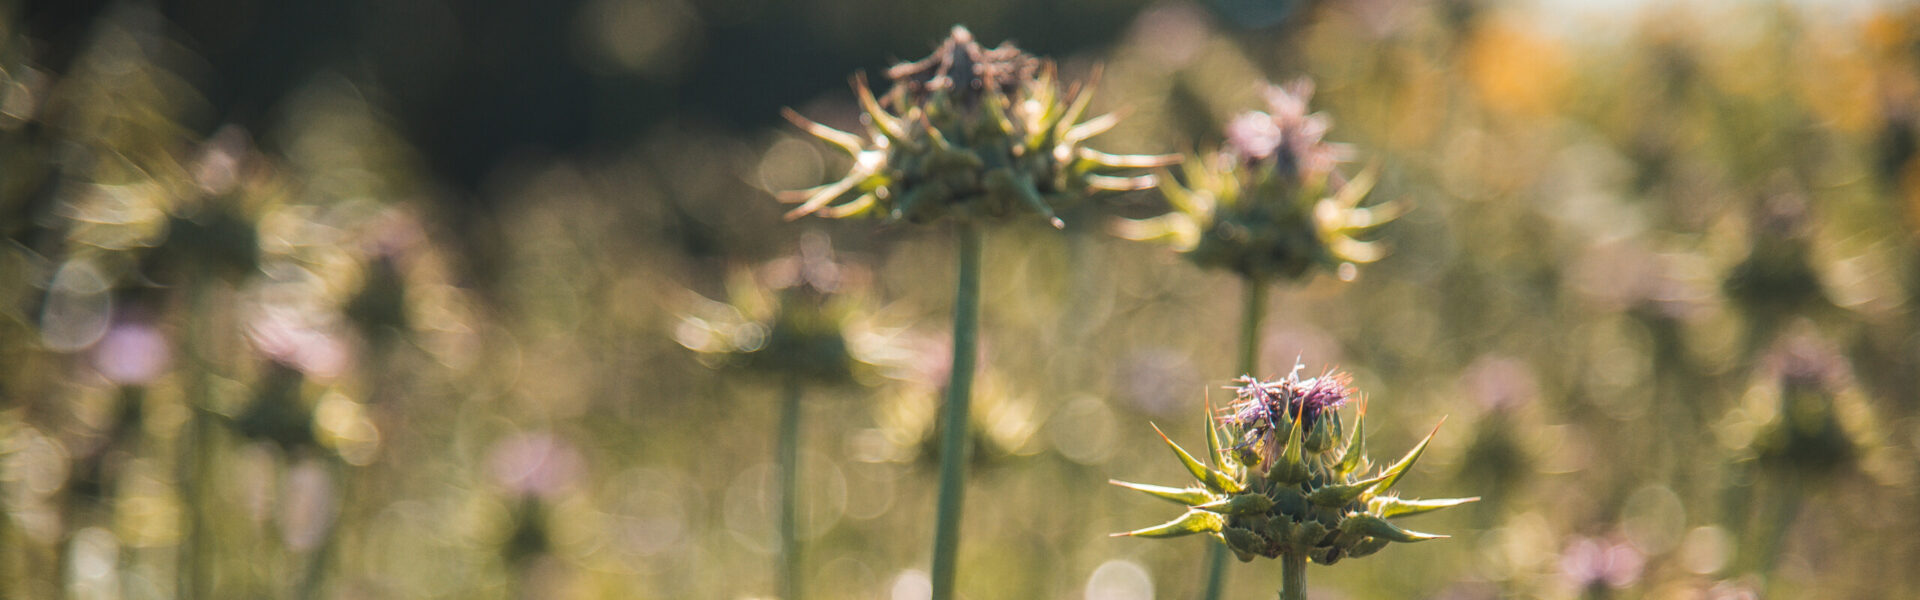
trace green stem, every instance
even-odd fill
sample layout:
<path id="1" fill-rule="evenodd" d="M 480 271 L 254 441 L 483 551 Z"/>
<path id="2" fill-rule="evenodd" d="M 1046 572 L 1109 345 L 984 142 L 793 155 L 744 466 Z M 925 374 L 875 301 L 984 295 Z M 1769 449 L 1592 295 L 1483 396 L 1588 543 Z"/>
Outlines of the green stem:
<path id="1" fill-rule="evenodd" d="M 1765 511 L 1772 513 L 1770 518 L 1764 519 L 1765 524 L 1754 567 L 1760 573 L 1767 576 L 1769 584 L 1777 578 L 1772 577 L 1789 533 L 1799 512 L 1803 500 L 1802 485 L 1797 473 L 1790 472 L 1769 483 L 1772 487 L 1772 501 Z"/>
<path id="2" fill-rule="evenodd" d="M 337 484 L 335 495 L 335 515 L 318 545 L 309 550 L 306 567 L 295 596 L 302 600 L 314 600 L 322 597 L 330 568 L 342 533 L 347 525 L 350 504 L 353 499 L 352 492 L 354 471 L 346 462 L 335 457 L 324 459 Z"/>
<path id="3" fill-rule="evenodd" d="M 1255 372 L 1259 365 L 1260 343 L 1260 332 L 1266 309 L 1269 285 L 1264 279 L 1250 279 L 1243 280 L 1245 291 L 1245 301 L 1241 329 L 1239 352 L 1238 374 L 1258 376 Z"/>
<path id="4" fill-rule="evenodd" d="M 20 576 L 14 572 L 12 566 L 16 561 L 16 554 L 25 554 L 24 552 L 16 551 L 11 533 L 14 510 L 7 500 L 10 496 L 6 487 L 6 478 L 0 476 L 0 598 L 12 598 L 19 597 L 15 590 L 16 586 L 26 587 L 15 583 Z"/>
<path id="5" fill-rule="evenodd" d="M 788 376 L 784 385 L 777 461 L 780 472 L 780 529 L 783 565 L 781 584 L 783 600 L 795 600 L 801 598 L 801 557 L 798 536 L 797 509 L 800 460 L 799 451 L 802 387 L 798 377 Z"/>
<path id="6" fill-rule="evenodd" d="M 956 225 L 959 270 L 955 298 L 951 370 L 942 427 L 940 481 L 932 572 L 932 600 L 949 600 L 954 597 L 960 524 L 969 456 L 969 405 L 977 342 L 980 292 L 981 234 L 975 225 L 963 222 Z"/>
<path id="7" fill-rule="evenodd" d="M 1289 553 L 1282 556 L 1283 566 L 1283 585 L 1279 596 L 1280 600 L 1306 600 L 1305 576 L 1307 564 L 1306 556 Z"/>
<path id="8" fill-rule="evenodd" d="M 1243 283 L 1245 293 L 1240 335 L 1237 374 L 1259 376 L 1255 371 L 1258 367 L 1260 348 L 1260 332 L 1267 302 L 1268 286 L 1264 279 L 1246 278 Z M 1209 544 L 1206 586 L 1202 597 L 1207 600 L 1218 600 L 1224 592 L 1226 568 L 1229 552 L 1224 543 Z"/>
<path id="9" fill-rule="evenodd" d="M 211 304 L 207 280 L 194 280 L 187 284 L 187 311 L 183 335 L 184 357 L 188 365 L 185 388 L 190 416 L 183 435 L 180 482 L 182 501 L 181 513 L 184 538 L 180 550 L 184 555 L 178 559 L 178 579 L 176 583 L 176 598 L 207 598 L 211 592 L 211 549 L 204 510 L 207 493 L 205 480 L 211 471 L 212 453 L 210 446 L 212 422 L 210 392 L 211 362 L 210 354 Z"/>

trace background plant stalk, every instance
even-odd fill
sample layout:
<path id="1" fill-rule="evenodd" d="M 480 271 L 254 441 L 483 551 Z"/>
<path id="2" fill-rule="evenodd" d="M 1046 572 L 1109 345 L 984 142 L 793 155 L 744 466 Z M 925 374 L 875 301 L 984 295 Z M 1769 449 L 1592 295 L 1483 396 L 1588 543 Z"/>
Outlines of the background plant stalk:
<path id="1" fill-rule="evenodd" d="M 1255 371 L 1259 364 L 1261 324 L 1264 320 L 1269 284 L 1262 278 L 1243 278 L 1242 282 L 1245 292 L 1240 335 L 1237 374 L 1259 376 Z M 1209 544 L 1206 586 L 1202 597 L 1208 600 L 1218 600 L 1224 592 L 1226 568 L 1230 550 L 1223 544 Z"/>
<path id="2" fill-rule="evenodd" d="M 797 375 L 788 375 L 783 382 L 783 398 L 779 439 L 778 460 L 780 472 L 780 531 L 782 550 L 781 597 L 785 600 L 796 600 L 802 597 L 800 580 L 801 558 L 798 536 L 797 512 L 798 496 L 799 445 L 801 414 L 802 385 Z"/>

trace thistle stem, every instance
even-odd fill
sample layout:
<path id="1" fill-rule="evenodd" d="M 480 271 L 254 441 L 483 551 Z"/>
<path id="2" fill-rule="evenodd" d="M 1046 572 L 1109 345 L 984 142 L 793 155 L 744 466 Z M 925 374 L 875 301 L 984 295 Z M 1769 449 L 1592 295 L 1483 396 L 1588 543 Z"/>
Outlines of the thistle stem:
<path id="1" fill-rule="evenodd" d="M 1244 278 L 1242 282 L 1245 290 L 1238 354 L 1237 374 L 1254 375 L 1259 363 L 1260 331 L 1267 302 L 1268 285 L 1263 278 Z M 1228 550 L 1224 544 L 1209 544 L 1206 586 L 1202 597 L 1207 600 L 1218 600 L 1224 592 Z"/>
<path id="2" fill-rule="evenodd" d="M 185 356 L 188 366 L 185 386 L 190 416 L 183 436 L 179 466 L 183 541 L 180 552 L 185 556 L 177 559 L 178 578 L 175 593 L 177 598 L 209 598 L 212 591 L 212 543 L 205 514 L 208 482 L 213 460 L 210 385 L 212 362 L 210 355 L 211 303 L 208 297 L 210 283 L 202 280 L 190 282 L 187 287 L 187 311 L 184 335 Z"/>
<path id="3" fill-rule="evenodd" d="M 955 596 L 959 530 L 969 456 L 969 408 L 978 330 L 982 235 L 975 224 L 962 222 L 955 226 L 958 242 L 958 277 L 955 296 L 951 370 L 942 427 L 940 481 L 937 509 L 937 521 L 932 569 L 932 600 L 949 600 Z"/>
<path id="4" fill-rule="evenodd" d="M 1289 553 L 1282 556 L 1283 566 L 1283 584 L 1279 596 L 1280 600 L 1306 600 L 1305 576 L 1307 564 L 1306 556 Z"/>
<path id="5" fill-rule="evenodd" d="M 1266 309 L 1269 285 L 1264 279 L 1250 278 L 1243 280 L 1245 292 L 1239 351 L 1238 374 L 1259 376 L 1254 371 L 1258 368 L 1260 349 L 1260 332 Z"/>
<path id="6" fill-rule="evenodd" d="M 802 387 L 798 377 L 789 375 L 784 384 L 777 460 L 780 472 L 780 531 L 782 551 L 781 597 L 786 600 L 801 599 L 801 557 L 798 537 L 797 510 L 798 500 L 799 440 L 800 434 Z"/>
<path id="7" fill-rule="evenodd" d="M 296 591 L 296 598 L 303 600 L 314 600 L 322 597 L 341 532 L 346 528 L 350 503 L 352 499 L 353 473 L 347 463 L 338 459 L 324 459 L 335 481 L 339 482 L 333 496 L 336 508 L 334 521 L 328 525 L 319 544 L 311 549 L 303 575 Z"/>

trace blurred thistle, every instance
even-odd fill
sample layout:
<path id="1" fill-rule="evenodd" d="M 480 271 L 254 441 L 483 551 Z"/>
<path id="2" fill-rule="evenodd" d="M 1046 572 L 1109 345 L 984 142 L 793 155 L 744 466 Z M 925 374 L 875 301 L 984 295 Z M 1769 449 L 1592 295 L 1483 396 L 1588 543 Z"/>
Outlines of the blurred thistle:
<path id="1" fill-rule="evenodd" d="M 1284 87 L 1268 85 L 1264 89 L 1268 110 L 1244 113 L 1227 124 L 1225 147 L 1206 157 L 1190 157 L 1182 167 L 1185 186 L 1164 175 L 1159 186 L 1174 210 L 1151 219 L 1118 221 L 1114 231 L 1121 237 L 1142 241 L 1166 241 L 1201 267 L 1226 269 L 1253 281 L 1300 280 L 1319 267 L 1338 269 L 1343 279 L 1352 279 L 1349 264 L 1374 262 L 1384 256 L 1384 250 L 1353 235 L 1391 221 L 1403 211 L 1397 203 L 1360 207 L 1377 178 L 1371 168 L 1348 182 L 1335 168 L 1351 154 L 1347 147 L 1323 141 L 1332 121 L 1324 114 L 1307 112 L 1314 85 L 1303 77 Z"/>
<path id="2" fill-rule="evenodd" d="M 727 283 L 728 301 L 722 302 L 696 297 L 675 328 L 674 339 L 683 346 L 700 354 L 709 364 L 739 369 L 744 372 L 776 374 L 820 384 L 850 383 L 855 362 L 847 337 L 861 313 L 862 294 L 868 273 L 861 267 L 836 261 L 831 242 L 825 235 L 811 232 L 803 236 L 797 253 L 770 261 L 756 269 L 735 270 Z"/>
<path id="3" fill-rule="evenodd" d="M 1645 568 L 1646 558 L 1641 551 L 1625 541 L 1576 537 L 1562 552 L 1559 563 L 1562 576 L 1577 589 L 1582 597 L 1597 600 L 1608 597 L 1611 590 L 1628 588 L 1639 582 Z"/>
<path id="4" fill-rule="evenodd" d="M 948 216 L 968 222 L 1019 214 L 1037 215 L 1060 227 L 1055 210 L 1098 190 L 1136 190 L 1154 187 L 1154 176 L 1129 172 L 1171 164 L 1173 157 L 1107 154 L 1083 146 L 1084 141 L 1113 127 L 1120 118 L 1109 114 L 1082 121 L 1091 101 L 1093 85 L 1075 86 L 1062 94 L 1053 63 L 1027 54 L 1007 42 L 990 50 L 979 45 L 967 28 L 955 26 L 946 40 L 926 59 L 894 66 L 886 72 L 893 85 L 883 98 L 876 98 L 863 76 L 856 75 L 853 86 L 863 109 L 865 136 L 837 130 L 811 121 L 788 109 L 783 114 L 798 126 L 846 151 L 855 161 L 848 175 L 832 184 L 781 194 L 782 200 L 802 203 L 786 214 L 789 219 L 816 213 L 833 218 L 868 215 L 927 224 Z"/>
<path id="5" fill-rule="evenodd" d="M 1540 393 L 1530 365 L 1516 358 L 1488 355 L 1476 360 L 1460 378 L 1461 395 L 1476 401 L 1481 411 L 1472 426 L 1471 438 L 1457 463 L 1456 478 L 1470 483 L 1490 499 L 1477 505 L 1474 510 L 1486 523 L 1502 513 L 1503 504 L 1536 470 L 1535 460 L 1523 434 L 1529 430 L 1525 414 Z"/>
<path id="6" fill-rule="evenodd" d="M 804 383 L 840 384 L 852 381 L 854 360 L 847 338 L 859 300 L 855 291 L 864 286 L 865 270 L 835 261 L 830 241 L 825 235 L 811 232 L 802 236 L 797 254 L 776 259 L 756 270 L 738 272 L 730 284 L 730 305 L 700 298 L 695 314 L 684 315 L 674 337 L 685 347 L 743 368 L 746 372 L 776 374 L 782 380 L 783 392 L 777 456 L 780 480 L 780 528 L 783 564 L 781 597 L 792 600 L 802 596 L 799 576 L 802 570 L 798 540 L 798 477 L 803 388 Z"/>
<path id="7" fill-rule="evenodd" d="M 1776 189 L 1753 205 L 1749 221 L 1749 248 L 1747 257 L 1725 274 L 1722 283 L 1722 290 L 1746 315 L 1748 321 L 1746 348 L 1751 357 L 1772 342 L 1780 327 L 1795 315 L 1811 316 L 1834 305 L 1828 297 L 1813 262 L 1815 229 L 1818 223 L 1805 194 L 1789 176 L 1780 176 L 1772 183 Z"/>
<path id="8" fill-rule="evenodd" d="M 1855 385 L 1849 359 L 1816 334 L 1810 322 L 1796 322 L 1761 358 L 1760 367 L 1742 405 L 1729 412 L 1721 426 L 1737 452 L 1748 460 L 1735 464 L 1749 470 L 1752 483 L 1736 490 L 1734 515 L 1754 519 L 1746 529 L 1747 539 L 1739 546 L 1745 567 L 1763 575 L 1774 569 L 1807 499 L 1830 490 L 1848 475 L 1883 476 L 1876 465 L 1883 464 L 1888 445 L 1879 431 L 1874 411 Z"/>
<path id="9" fill-rule="evenodd" d="M 565 439 L 546 432 L 515 434 L 494 443 L 487 453 L 486 468 L 489 476 L 511 502 L 509 525 L 499 547 L 500 555 L 512 570 L 523 593 L 512 595 L 524 597 L 530 569 L 553 550 L 554 544 L 550 521 L 554 513 L 553 509 L 584 475 L 584 461 L 580 452 Z"/>
<path id="10" fill-rule="evenodd" d="M 1775 404 L 1764 411 L 1774 416 L 1760 430 L 1753 443 L 1755 457 L 1763 468 L 1780 472 L 1790 471 L 1798 475 L 1821 477 L 1835 474 L 1854 462 L 1866 442 L 1857 440 L 1863 433 L 1843 422 L 1843 397 L 1852 389 L 1852 373 L 1847 359 L 1823 341 L 1805 333 L 1795 333 L 1779 341 L 1762 359 L 1762 373 Z"/>
<path id="11" fill-rule="evenodd" d="M 1331 371 L 1302 380 L 1298 363 L 1285 378 L 1271 382 L 1241 377 L 1233 404 L 1206 420 L 1209 466 L 1160 433 L 1198 484 L 1180 488 L 1111 481 L 1117 485 L 1187 506 L 1185 514 L 1161 525 L 1113 535 L 1162 538 L 1204 533 L 1220 541 L 1244 562 L 1260 557 L 1283 559 L 1283 600 L 1304 599 L 1304 571 L 1307 560 L 1328 566 L 1343 558 L 1368 556 L 1394 542 L 1406 543 L 1446 537 L 1404 529 L 1387 519 L 1427 512 L 1471 502 L 1479 498 L 1427 500 L 1402 499 L 1390 491 L 1425 451 L 1433 432 L 1398 461 L 1375 472 L 1365 454 L 1364 401 L 1360 401 L 1351 435 L 1343 429 L 1338 409 L 1356 396 L 1347 374 Z"/>

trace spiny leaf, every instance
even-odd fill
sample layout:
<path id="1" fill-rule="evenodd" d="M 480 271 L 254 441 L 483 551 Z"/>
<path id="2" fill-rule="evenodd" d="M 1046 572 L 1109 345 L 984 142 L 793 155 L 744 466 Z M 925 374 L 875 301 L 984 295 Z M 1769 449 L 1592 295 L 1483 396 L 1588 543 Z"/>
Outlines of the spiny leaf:
<path id="1" fill-rule="evenodd" d="M 814 189 L 813 193 L 804 203 L 785 214 L 784 219 L 793 220 L 816 211 L 842 196 L 853 188 L 864 175 L 858 173 L 854 173 L 843 179 L 832 184 Z"/>
<path id="2" fill-rule="evenodd" d="M 821 215 L 828 218 L 842 218 L 857 215 L 870 210 L 878 200 L 874 193 L 867 193 L 846 204 L 829 207 L 821 211 Z"/>
<path id="3" fill-rule="evenodd" d="M 1109 230 L 1114 236 L 1134 241 L 1150 241 L 1171 240 L 1174 246 L 1181 251 L 1189 250 L 1199 242 L 1200 231 L 1186 215 L 1177 213 L 1168 213 L 1147 219 L 1116 219 L 1110 223 Z"/>
<path id="4" fill-rule="evenodd" d="M 1269 478 L 1291 485 L 1305 481 L 1310 474 L 1303 460 L 1303 428 L 1297 414 L 1289 411 L 1287 422 L 1288 434 L 1282 453 L 1269 470 Z"/>
<path id="5" fill-rule="evenodd" d="M 985 105 L 988 118 L 984 123 L 993 126 L 992 132 L 1002 136 L 1010 134 L 1015 130 L 1013 122 L 1007 115 L 1007 100 L 998 88 L 989 86 L 985 95 L 983 104 Z"/>
<path id="6" fill-rule="evenodd" d="M 1108 113 L 1076 125 L 1066 131 L 1060 138 L 1060 143 L 1071 144 L 1077 144 L 1105 132 L 1118 124 L 1122 118 L 1119 113 Z"/>
<path id="7" fill-rule="evenodd" d="M 1116 480 L 1109 480 L 1110 484 L 1148 494 L 1166 500 L 1189 506 L 1203 505 L 1216 500 L 1216 496 L 1200 488 L 1177 488 L 1127 482 Z"/>
<path id="8" fill-rule="evenodd" d="M 1127 177 L 1121 177 L 1093 174 L 1089 174 L 1084 176 L 1090 188 L 1111 191 L 1130 191 L 1152 189 L 1157 185 L 1157 179 L 1152 174 Z"/>
<path id="9" fill-rule="evenodd" d="M 1338 467 L 1339 473 L 1343 478 L 1364 468 L 1365 456 L 1365 441 L 1364 418 L 1366 411 L 1366 404 L 1363 396 L 1357 403 L 1354 431 L 1342 453 L 1342 458 Z"/>
<path id="10" fill-rule="evenodd" d="M 1173 450 L 1192 476 L 1210 489 L 1218 492 L 1231 494 L 1242 491 L 1242 486 L 1231 478 L 1208 467 L 1197 460 L 1181 447 L 1165 435 L 1155 424 L 1151 426 Z"/>
<path id="11" fill-rule="evenodd" d="M 1339 508 L 1359 498 L 1385 479 L 1383 475 L 1374 478 L 1349 484 L 1339 484 L 1323 486 L 1310 493 L 1308 499 L 1315 504 L 1331 508 Z"/>
<path id="12" fill-rule="evenodd" d="M 1250 562 L 1254 554 L 1245 549 L 1254 548 L 1259 548 L 1264 545 L 1264 541 L 1259 538 L 1250 530 L 1237 527 L 1229 527 L 1222 532 L 1222 537 L 1228 546 L 1242 562 Z"/>
<path id="13" fill-rule="evenodd" d="M 1335 194 L 1333 199 L 1342 209 L 1354 209 L 1372 189 L 1378 178 L 1378 163 L 1369 166 L 1340 188 Z"/>
<path id="14" fill-rule="evenodd" d="M 1224 472 L 1231 470 L 1220 440 L 1214 419 L 1215 411 L 1209 397 L 1205 402 L 1206 413 L 1205 411 L 1204 423 L 1208 445 L 1209 454 L 1214 466 Z"/>
<path id="15" fill-rule="evenodd" d="M 1014 173 L 1010 170 L 1002 168 L 989 172 L 985 181 L 986 188 L 992 193 L 1002 195 L 1012 200 L 1016 200 L 1022 205 L 1046 218 L 1057 228 L 1064 228 L 1064 223 L 1056 217 L 1052 209 L 1038 191 L 1030 176 Z"/>
<path id="16" fill-rule="evenodd" d="M 851 155 L 857 155 L 865 149 L 865 140 L 854 134 L 838 130 L 810 120 L 790 108 L 782 107 L 781 112 L 786 119 L 811 134 L 815 136 L 842 148 Z"/>
<path id="17" fill-rule="evenodd" d="M 1092 93 L 1101 72 L 1097 68 L 1085 84 L 1077 86 L 1077 90 L 1069 91 L 1072 99 L 1068 108 L 1054 125 L 1054 139 L 1059 140 L 1071 139 L 1067 136 L 1078 121 L 1085 113 L 1091 102 Z"/>
<path id="18" fill-rule="evenodd" d="M 1161 183 L 1159 188 L 1173 209 L 1178 213 L 1197 214 L 1200 210 L 1192 191 L 1178 184 L 1167 169 L 1155 169 L 1153 173 Z"/>
<path id="19" fill-rule="evenodd" d="M 1216 500 L 1208 503 L 1194 506 L 1196 508 L 1213 512 L 1232 515 L 1253 515 L 1266 513 L 1274 504 L 1273 500 L 1264 495 L 1257 494 L 1240 494 Z"/>
<path id="20" fill-rule="evenodd" d="M 1155 168 L 1169 166 L 1178 163 L 1182 158 L 1177 155 L 1126 155 L 1105 153 L 1085 147 L 1079 147 L 1075 152 L 1082 158 L 1103 166 L 1115 168 Z"/>
<path id="21" fill-rule="evenodd" d="M 1389 545 L 1391 541 L 1384 538 L 1374 537 L 1368 537 L 1352 548 L 1348 554 L 1350 557 L 1357 558 L 1367 556 L 1375 553 Z"/>
<path id="22" fill-rule="evenodd" d="M 1446 419 L 1442 418 L 1441 422 L 1437 424 L 1429 434 L 1400 460 L 1382 472 L 1383 479 L 1373 491 L 1377 494 L 1385 493 L 1409 470 L 1422 454 Z"/>
<path id="23" fill-rule="evenodd" d="M 1364 264 L 1376 262 L 1383 258 L 1387 255 L 1387 251 L 1381 247 L 1380 242 L 1369 242 L 1357 240 L 1345 235 L 1330 235 L 1328 242 L 1329 250 L 1336 256 L 1346 261 Z"/>
<path id="24" fill-rule="evenodd" d="M 1374 498 L 1369 504 L 1369 511 L 1384 518 L 1414 515 L 1462 505 L 1480 500 L 1480 497 L 1419 500 L 1420 499 L 1403 499 L 1395 497 Z"/>
<path id="25" fill-rule="evenodd" d="M 1406 543 L 1451 537 L 1440 534 L 1433 534 L 1407 530 L 1381 518 L 1366 514 L 1349 515 L 1342 525 L 1343 530 L 1350 526 L 1361 532 L 1373 537 L 1386 539 L 1391 541 Z"/>
<path id="26" fill-rule="evenodd" d="M 1217 514 L 1198 510 L 1190 510 L 1180 517 L 1160 525 L 1122 533 L 1109 534 L 1111 538 L 1124 536 L 1154 538 L 1164 538 L 1179 537 L 1199 533 L 1219 533 L 1224 527 L 1224 518 Z"/>
<path id="27" fill-rule="evenodd" d="M 897 144 L 907 142 L 908 138 L 903 123 L 896 117 L 882 108 L 869 87 L 864 73 L 856 73 L 854 85 L 860 103 L 878 130 Z"/>

